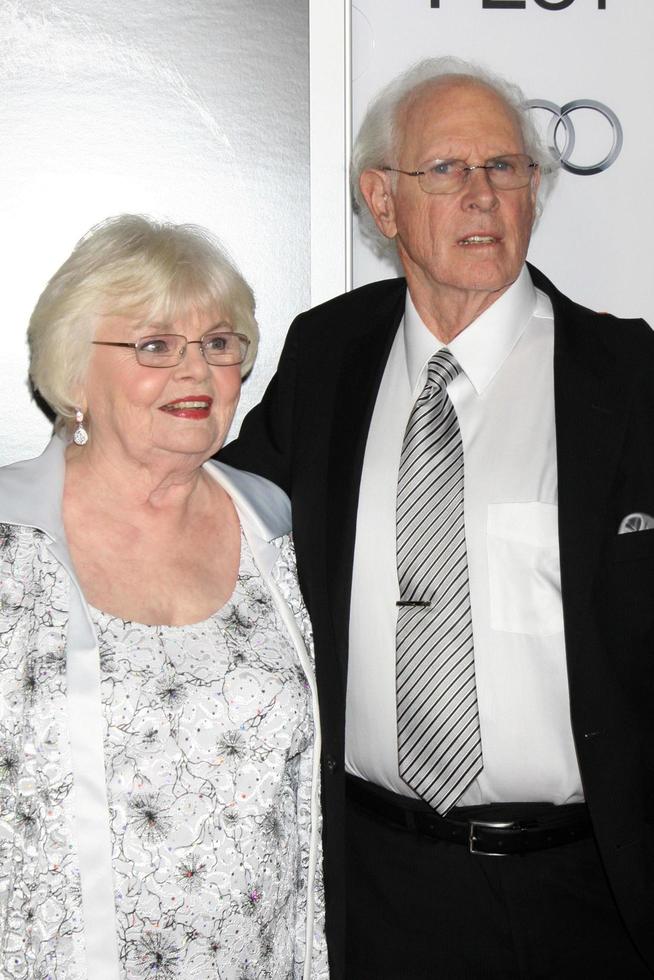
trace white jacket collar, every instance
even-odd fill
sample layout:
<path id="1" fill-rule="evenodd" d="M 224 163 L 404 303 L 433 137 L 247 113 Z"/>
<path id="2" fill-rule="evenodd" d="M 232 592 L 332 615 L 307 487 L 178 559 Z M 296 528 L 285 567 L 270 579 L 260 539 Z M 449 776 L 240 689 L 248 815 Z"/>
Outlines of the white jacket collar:
<path id="1" fill-rule="evenodd" d="M 62 502 L 65 470 L 65 445 L 62 439 L 54 435 L 40 456 L 11 464 L 0 469 L 0 521 L 10 524 L 35 527 L 44 531 L 54 540 L 63 540 Z"/>
<path id="2" fill-rule="evenodd" d="M 204 465 L 205 470 L 210 473 L 226 491 L 233 501 L 242 520 L 247 523 L 250 529 L 267 542 L 291 532 L 292 523 L 291 503 L 284 491 L 267 479 L 252 473 L 239 470 L 226 464 L 212 460 Z"/>

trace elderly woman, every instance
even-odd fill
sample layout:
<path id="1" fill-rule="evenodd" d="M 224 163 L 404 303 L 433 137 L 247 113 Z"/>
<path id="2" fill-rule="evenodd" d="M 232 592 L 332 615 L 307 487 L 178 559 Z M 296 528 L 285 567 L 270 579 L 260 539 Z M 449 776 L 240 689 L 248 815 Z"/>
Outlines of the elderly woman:
<path id="1" fill-rule="evenodd" d="M 257 338 L 253 296 L 247 284 L 207 233 L 192 226 L 161 225 L 136 215 L 107 220 L 83 238 L 39 298 L 29 326 L 32 382 L 57 415 L 56 434 L 41 456 L 0 470 L 1 572 L 0 641 L 0 840 L 2 977 L 55 980 L 321 978 L 327 976 L 322 920 L 318 793 L 319 730 L 308 621 L 295 578 L 288 499 L 268 481 L 208 461 L 225 440 L 239 396 L 241 378 L 254 361 Z"/>

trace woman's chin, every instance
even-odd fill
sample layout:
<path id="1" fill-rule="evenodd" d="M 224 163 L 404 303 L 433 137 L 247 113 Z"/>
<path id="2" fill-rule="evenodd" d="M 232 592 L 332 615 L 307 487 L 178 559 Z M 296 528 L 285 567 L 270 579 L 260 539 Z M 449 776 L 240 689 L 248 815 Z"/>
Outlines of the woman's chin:
<path id="1" fill-rule="evenodd" d="M 177 455 L 187 456 L 191 459 L 202 462 L 217 453 L 223 443 L 224 439 L 212 439 L 189 438 L 187 439 L 181 439 L 169 440 L 159 446 L 160 450 Z"/>
<path id="2" fill-rule="evenodd" d="M 166 431 L 153 434 L 153 443 L 158 450 L 178 454 L 186 454 L 190 457 L 203 457 L 208 458 L 218 451 L 225 440 L 226 434 L 222 427 L 204 424 L 187 423 L 178 428 L 166 427 Z"/>

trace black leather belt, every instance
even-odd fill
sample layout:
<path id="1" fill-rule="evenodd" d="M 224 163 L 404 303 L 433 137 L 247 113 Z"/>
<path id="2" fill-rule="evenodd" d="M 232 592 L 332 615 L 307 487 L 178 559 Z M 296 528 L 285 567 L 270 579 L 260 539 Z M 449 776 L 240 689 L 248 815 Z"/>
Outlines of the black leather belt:
<path id="1" fill-rule="evenodd" d="M 524 815 L 518 814 L 521 808 L 519 804 L 493 805 L 453 809 L 445 819 L 419 801 L 407 799 L 406 804 L 401 802 L 403 798 L 379 789 L 358 778 L 347 776 L 347 797 L 370 813 L 386 821 L 415 833 L 440 840 L 467 846 L 470 853 L 494 856 L 525 853 L 559 846 L 592 837 L 592 830 L 586 804 L 548 805 L 523 804 Z"/>

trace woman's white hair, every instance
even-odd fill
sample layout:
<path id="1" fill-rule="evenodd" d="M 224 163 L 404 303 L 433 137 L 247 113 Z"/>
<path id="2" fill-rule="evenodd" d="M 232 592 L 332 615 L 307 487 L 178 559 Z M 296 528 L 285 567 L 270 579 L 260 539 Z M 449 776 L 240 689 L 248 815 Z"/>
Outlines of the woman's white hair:
<path id="1" fill-rule="evenodd" d="M 253 292 L 216 238 L 205 229 L 195 225 L 162 223 L 145 216 L 128 214 L 110 218 L 93 227 L 77 244 L 69 257 L 52 277 L 38 300 L 29 322 L 30 374 L 32 384 L 57 415 L 59 425 L 74 417 L 77 407 L 76 398 L 84 381 L 99 317 L 106 314 L 142 317 L 147 320 L 169 323 L 192 312 L 219 311 L 237 331 L 249 337 L 250 345 L 240 372 L 245 375 L 254 363 L 259 337 Z"/>
<path id="2" fill-rule="evenodd" d="M 369 106 L 358 133 L 353 150 L 350 174 L 354 210 L 359 216 L 363 231 L 379 255 L 393 248 L 393 243 L 379 231 L 368 209 L 359 186 L 360 177 L 365 170 L 401 166 L 399 155 L 402 143 L 405 112 L 411 102 L 427 88 L 449 82 L 474 83 L 488 87 L 514 112 L 521 131 L 525 152 L 539 165 L 541 174 L 537 211 L 539 215 L 556 178 L 560 162 L 542 139 L 532 119 L 526 99 L 520 88 L 480 66 L 454 57 L 442 57 L 423 60 L 415 64 L 384 87 Z"/>

